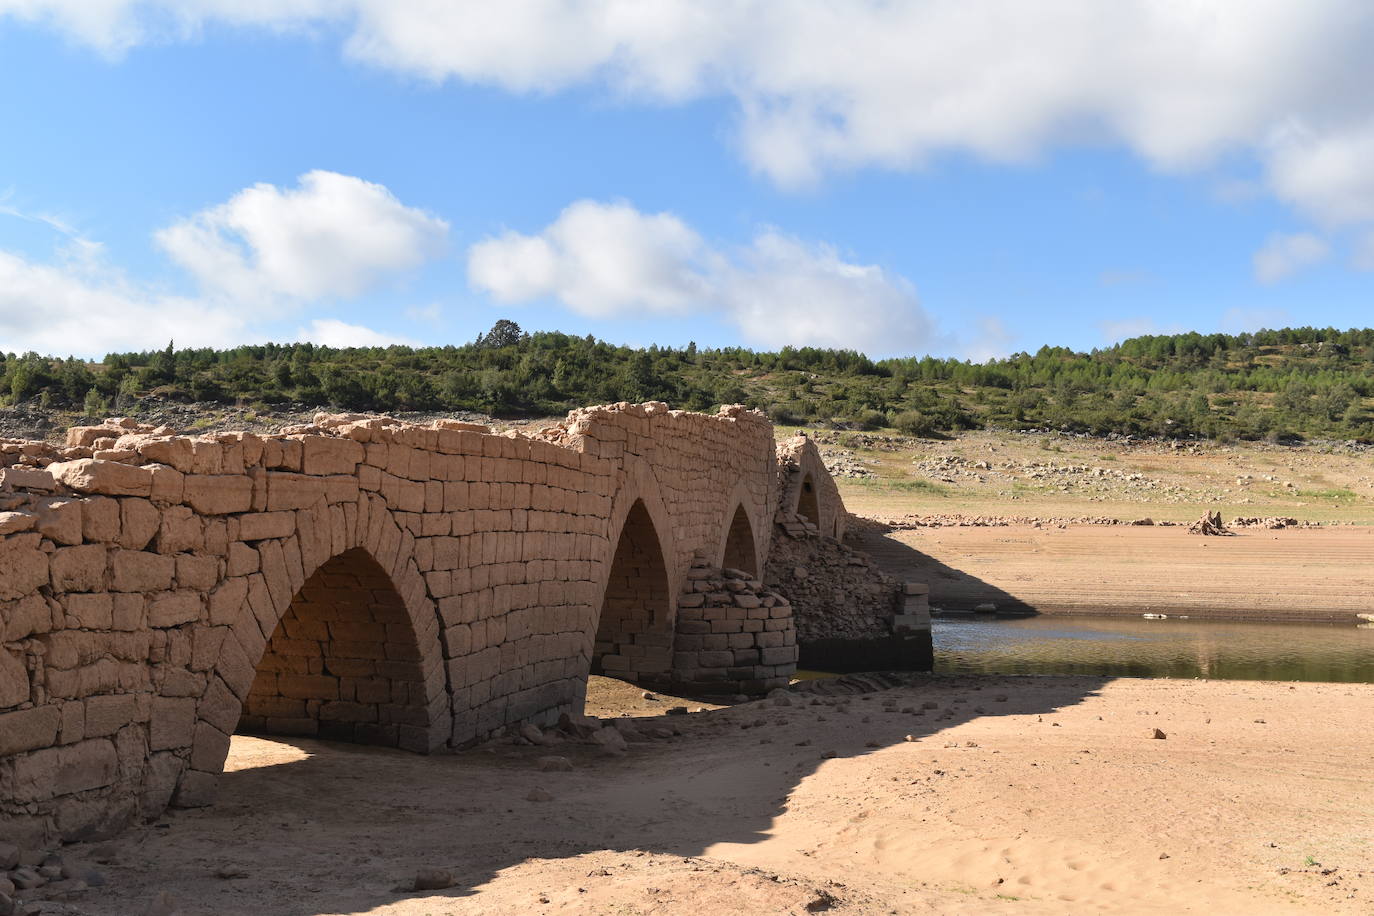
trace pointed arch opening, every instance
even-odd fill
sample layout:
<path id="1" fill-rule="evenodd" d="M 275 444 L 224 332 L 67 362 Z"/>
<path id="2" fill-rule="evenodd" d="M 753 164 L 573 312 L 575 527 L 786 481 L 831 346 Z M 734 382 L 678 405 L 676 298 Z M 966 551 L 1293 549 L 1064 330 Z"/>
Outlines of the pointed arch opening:
<path id="1" fill-rule="evenodd" d="M 759 566 L 757 558 L 757 549 L 752 525 L 743 505 L 738 505 L 728 531 L 722 561 L 723 567 L 741 570 L 757 577 L 759 572 Z"/>
<path id="2" fill-rule="evenodd" d="M 797 513 L 814 524 L 819 525 L 820 517 L 816 488 L 812 475 L 808 474 L 803 479 L 800 489 L 797 509 Z"/>
<path id="3" fill-rule="evenodd" d="M 429 718 L 420 649 L 403 599 L 387 573 L 365 550 L 355 548 L 341 553 L 321 566 L 295 595 L 269 641 L 244 704 L 237 731 L 248 734 L 310 736 L 347 742 L 427 750 Z"/>
<path id="4" fill-rule="evenodd" d="M 601 609 L 594 645 L 591 673 L 632 680 L 651 680 L 666 677 L 670 671 L 672 654 L 671 599 L 668 571 L 658 532 L 643 501 L 636 500 L 625 519 L 617 543 Z"/>

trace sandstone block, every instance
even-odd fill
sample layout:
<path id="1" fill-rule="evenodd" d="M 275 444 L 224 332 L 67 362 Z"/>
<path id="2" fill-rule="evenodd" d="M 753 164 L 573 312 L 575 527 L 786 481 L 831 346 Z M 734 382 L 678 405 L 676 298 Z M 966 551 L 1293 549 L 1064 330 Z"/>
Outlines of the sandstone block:
<path id="1" fill-rule="evenodd" d="M 189 698 L 172 698 L 159 696 L 152 699 L 149 735 L 149 746 L 152 751 L 187 747 L 191 745 L 195 720 L 196 700 Z"/>
<path id="2" fill-rule="evenodd" d="M 119 546 L 134 550 L 141 550 L 147 546 L 158 532 L 162 519 L 162 513 L 146 499 L 122 499 L 120 503 L 120 525 Z"/>
<path id="3" fill-rule="evenodd" d="M 106 561 L 106 548 L 100 544 L 60 548 L 52 554 L 51 573 L 53 589 L 59 592 L 89 592 L 99 590 L 104 584 Z"/>
<path id="4" fill-rule="evenodd" d="M 287 538 L 296 532 L 296 515 L 292 512 L 284 511 L 260 512 L 244 514 L 239 517 L 239 540 L 244 541 L 253 541 L 271 538 Z"/>
<path id="5" fill-rule="evenodd" d="M 202 596 L 196 591 L 179 591 L 153 596 L 148 605 L 148 626 L 155 628 L 165 628 L 195 621 L 200 619 L 203 606 Z"/>
<path id="6" fill-rule="evenodd" d="M 175 571 L 175 562 L 173 558 L 136 550 L 115 550 L 111 557 L 111 584 L 114 590 L 124 592 L 148 592 L 166 590 L 171 587 Z"/>
<path id="7" fill-rule="evenodd" d="M 67 545 L 80 545 L 83 539 L 82 504 L 79 500 L 48 499 L 39 504 L 37 516 L 37 531 L 56 543 Z M 0 522 L 0 530 L 4 527 Z"/>
<path id="8" fill-rule="evenodd" d="M 184 499 L 197 512 L 204 515 L 218 515 L 248 511 L 252 508 L 253 490 L 252 482 L 247 476 L 229 475 L 187 475 L 184 482 Z"/>
<path id="9" fill-rule="evenodd" d="M 120 729 L 136 720 L 137 710 L 137 697 L 131 694 L 90 696 L 85 699 L 84 733 L 86 738 L 104 737 L 113 735 Z"/>
<path id="10" fill-rule="evenodd" d="M 40 586 L 49 583 L 49 556 L 39 549 L 40 535 L 31 533 L 9 536 L 0 542 L 0 600 L 20 598 L 28 595 Z"/>
<path id="11" fill-rule="evenodd" d="M 112 628 L 114 599 L 110 593 L 93 593 L 89 594 L 68 594 L 64 601 L 66 613 L 69 619 L 68 625 L 86 629 L 103 630 Z"/>
<path id="12" fill-rule="evenodd" d="M 0 708 L 15 707 L 30 700 L 30 683 L 29 674 L 21 656 L 0 647 Z M 4 718 L 0 717 L 0 726 Z M 0 744 L 4 740 L 0 738 Z"/>
<path id="13" fill-rule="evenodd" d="M 314 436 L 307 436 L 300 441 L 303 449 L 302 466 L 305 475 L 351 474 L 355 472 L 357 465 L 364 460 L 365 450 L 363 445 L 351 439 Z"/>
<path id="14" fill-rule="evenodd" d="M 49 465 L 47 471 L 58 481 L 76 492 L 121 496 L 150 496 L 152 489 L 152 473 L 147 469 L 126 464 L 95 459 L 78 459 L 70 462 L 59 462 Z"/>
<path id="15" fill-rule="evenodd" d="M 0 757 L 52 746 L 56 741 L 61 718 L 59 709 L 51 704 L 8 713 L 0 713 Z"/>

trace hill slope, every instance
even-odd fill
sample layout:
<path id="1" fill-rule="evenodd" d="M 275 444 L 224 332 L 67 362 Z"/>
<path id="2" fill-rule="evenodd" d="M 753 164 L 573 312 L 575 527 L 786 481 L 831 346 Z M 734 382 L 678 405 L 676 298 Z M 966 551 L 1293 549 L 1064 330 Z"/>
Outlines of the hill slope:
<path id="1" fill-rule="evenodd" d="M 781 424 L 833 424 L 866 429 L 889 427 L 917 436 L 964 428 L 1060 429 L 1102 435 L 1283 439 L 1298 436 L 1374 440 L 1374 329 L 1286 329 L 1239 335 L 1191 334 L 1140 337 L 1087 353 L 1049 347 L 982 364 L 928 357 L 874 361 L 854 351 L 786 348 L 777 352 L 688 347 L 634 349 L 554 332 L 523 333 L 513 322 L 503 321 L 476 341 L 463 346 L 335 349 L 308 344 L 270 345 L 110 354 L 98 363 L 28 354 L 0 356 L 0 392 L 10 404 L 29 402 L 93 415 L 133 410 L 141 396 L 241 404 L 295 404 L 369 411 L 472 410 L 499 416 L 556 414 L 578 404 L 659 399 L 692 410 L 738 401 L 764 409 Z"/>

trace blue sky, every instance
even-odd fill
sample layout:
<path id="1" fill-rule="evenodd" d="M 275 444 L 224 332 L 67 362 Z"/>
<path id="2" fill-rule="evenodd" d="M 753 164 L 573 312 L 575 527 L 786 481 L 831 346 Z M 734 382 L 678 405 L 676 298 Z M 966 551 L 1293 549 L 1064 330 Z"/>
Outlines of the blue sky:
<path id="1" fill-rule="evenodd" d="M 329 343 L 464 343 L 499 319 L 635 344 L 856 347 L 877 356 L 933 353 L 980 359 L 1053 343 L 1087 349 L 1142 332 L 1252 329 L 1289 324 L 1368 326 L 1374 244 L 1374 98 L 1351 88 L 1374 81 L 1365 53 L 1374 19 L 1359 3 L 1220 5 L 1181 19 L 1176 3 L 1134 2 L 835 4 L 728 3 L 710 18 L 675 0 L 434 5 L 366 0 L 284 0 L 276 4 L 147 0 L 0 0 L 0 111 L 7 129 L 0 151 L 0 350 L 99 355 L 109 350 L 305 339 Z"/>

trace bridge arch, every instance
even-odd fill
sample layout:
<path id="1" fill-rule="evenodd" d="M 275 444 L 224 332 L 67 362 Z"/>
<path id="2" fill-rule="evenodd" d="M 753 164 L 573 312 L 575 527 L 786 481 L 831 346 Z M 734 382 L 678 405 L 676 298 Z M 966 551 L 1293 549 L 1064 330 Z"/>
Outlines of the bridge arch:
<path id="1" fill-rule="evenodd" d="M 815 479 L 813 475 L 808 473 L 803 476 L 798 492 L 797 513 L 813 524 L 820 525 L 821 519 Z"/>
<path id="2" fill-rule="evenodd" d="M 611 513 L 605 574 L 593 628 L 593 641 L 589 671 L 637 681 L 658 681 L 670 678 L 677 593 L 681 585 L 671 519 L 651 468 L 636 460 L 627 464 L 625 478 Z"/>
<path id="3" fill-rule="evenodd" d="M 189 807 L 212 801 L 215 778 L 222 772 L 232 734 L 241 731 L 322 738 L 397 747 L 426 754 L 446 742 L 452 723 L 436 609 L 414 560 L 414 538 L 406 538 L 382 497 L 363 497 L 351 528 L 342 509 L 336 518 L 326 507 L 279 514 L 277 525 L 295 517 L 290 535 L 246 542 L 256 550 L 258 568 L 241 588 L 227 580 L 210 596 L 211 622 L 215 623 L 216 595 L 221 595 L 222 626 L 205 627 L 195 638 L 219 646 L 218 660 L 209 674 L 208 686 L 198 703 L 187 770 L 180 779 L 175 802 Z"/>

